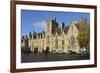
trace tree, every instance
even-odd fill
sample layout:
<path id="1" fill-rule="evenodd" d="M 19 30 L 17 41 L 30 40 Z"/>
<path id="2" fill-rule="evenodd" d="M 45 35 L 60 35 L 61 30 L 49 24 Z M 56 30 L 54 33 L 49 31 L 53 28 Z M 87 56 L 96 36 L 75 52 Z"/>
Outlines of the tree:
<path id="1" fill-rule="evenodd" d="M 90 39 L 90 31 L 89 24 L 85 18 L 84 20 L 83 20 L 79 23 L 80 27 L 78 28 L 80 28 L 79 33 L 77 38 L 80 46 L 80 48 L 84 48 L 89 49 Z"/>

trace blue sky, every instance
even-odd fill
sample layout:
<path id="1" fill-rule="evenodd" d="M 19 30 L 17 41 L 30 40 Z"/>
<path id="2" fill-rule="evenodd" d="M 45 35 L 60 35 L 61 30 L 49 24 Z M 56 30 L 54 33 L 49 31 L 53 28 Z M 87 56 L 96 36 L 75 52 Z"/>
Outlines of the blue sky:
<path id="1" fill-rule="evenodd" d="M 66 26 L 72 24 L 70 23 L 74 20 L 78 22 L 79 21 L 80 21 L 81 16 L 83 18 L 87 18 L 88 21 L 90 21 L 90 14 L 88 13 L 84 13 L 80 12 L 82 13 L 76 12 L 62 12 L 58 11 L 60 12 L 56 11 L 58 12 L 54 11 L 44 11 L 30 10 L 21 10 L 21 34 L 24 35 L 28 35 L 30 31 L 31 33 L 33 31 L 40 32 L 44 30 L 45 21 L 46 22 L 48 20 L 56 17 L 56 19 L 60 25 L 63 21 L 64 22 Z"/>

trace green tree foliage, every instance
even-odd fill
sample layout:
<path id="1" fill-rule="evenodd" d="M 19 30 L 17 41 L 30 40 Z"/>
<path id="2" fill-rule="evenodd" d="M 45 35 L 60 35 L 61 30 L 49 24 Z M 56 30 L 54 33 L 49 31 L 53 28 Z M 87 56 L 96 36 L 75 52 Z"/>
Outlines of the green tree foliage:
<path id="1" fill-rule="evenodd" d="M 89 49 L 90 39 L 90 31 L 89 22 L 85 19 L 83 20 L 82 18 L 81 22 L 78 23 L 79 27 L 79 32 L 78 37 L 77 37 L 79 42 L 80 48 L 85 48 Z"/>

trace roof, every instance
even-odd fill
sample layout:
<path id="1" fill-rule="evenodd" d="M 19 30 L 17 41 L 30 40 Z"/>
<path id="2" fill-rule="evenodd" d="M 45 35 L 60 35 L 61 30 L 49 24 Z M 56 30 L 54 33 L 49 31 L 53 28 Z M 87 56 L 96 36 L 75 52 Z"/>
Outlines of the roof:
<path id="1" fill-rule="evenodd" d="M 79 23 L 76 23 L 75 25 L 79 31 L 80 29 L 81 31 L 81 29 L 82 25 L 81 27 Z"/>
<path id="2" fill-rule="evenodd" d="M 58 35 L 61 35 L 64 30 L 65 35 L 66 34 L 67 34 L 69 27 L 70 26 L 65 26 L 63 29 L 59 28 L 55 30 L 57 31 L 52 32 L 54 36 L 57 32 Z"/>
<path id="3" fill-rule="evenodd" d="M 69 27 L 70 26 L 66 26 L 64 29 L 65 34 L 67 34 Z"/>

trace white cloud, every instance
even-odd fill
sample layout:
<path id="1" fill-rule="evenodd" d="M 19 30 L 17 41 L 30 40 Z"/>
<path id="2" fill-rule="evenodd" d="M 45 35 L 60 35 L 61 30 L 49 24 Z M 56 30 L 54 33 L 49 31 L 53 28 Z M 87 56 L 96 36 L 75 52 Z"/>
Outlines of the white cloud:
<path id="1" fill-rule="evenodd" d="M 33 25 L 33 30 L 37 32 L 40 32 L 44 30 L 44 26 L 46 22 L 44 21 L 37 21 L 39 22 L 35 22 Z"/>

